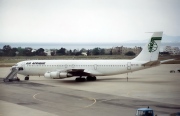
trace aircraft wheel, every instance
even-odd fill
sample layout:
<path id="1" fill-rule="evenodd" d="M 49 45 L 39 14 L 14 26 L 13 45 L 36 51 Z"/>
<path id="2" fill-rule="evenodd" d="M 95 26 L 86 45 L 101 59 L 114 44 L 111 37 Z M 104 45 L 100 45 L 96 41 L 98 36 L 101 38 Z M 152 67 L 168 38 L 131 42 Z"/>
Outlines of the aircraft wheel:
<path id="1" fill-rule="evenodd" d="M 76 78 L 76 82 L 83 82 L 87 80 L 84 78 Z"/>
<path id="2" fill-rule="evenodd" d="M 96 76 L 93 76 L 93 81 L 97 80 L 96 79 Z"/>
<path id="3" fill-rule="evenodd" d="M 96 79 L 96 77 L 94 76 L 87 76 L 86 79 L 88 81 L 95 81 Z"/>
<path id="4" fill-rule="evenodd" d="M 19 77 L 18 79 L 17 77 L 17 81 L 20 81 Z"/>
<path id="5" fill-rule="evenodd" d="M 91 81 L 92 79 L 92 77 L 91 76 L 87 76 L 86 79 L 87 81 Z"/>
<path id="6" fill-rule="evenodd" d="M 29 77 L 25 77 L 24 81 L 25 80 L 29 80 Z"/>

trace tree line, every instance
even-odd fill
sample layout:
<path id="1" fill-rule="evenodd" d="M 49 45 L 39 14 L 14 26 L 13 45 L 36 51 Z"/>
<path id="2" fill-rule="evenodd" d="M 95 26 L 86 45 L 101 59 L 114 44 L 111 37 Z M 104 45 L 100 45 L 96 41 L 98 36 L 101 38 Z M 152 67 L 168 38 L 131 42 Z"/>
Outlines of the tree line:
<path id="1" fill-rule="evenodd" d="M 46 53 L 44 48 L 40 48 L 36 50 L 33 50 L 33 49 L 29 47 L 25 48 L 17 47 L 19 48 L 13 47 L 13 48 L 9 45 L 4 45 L 2 49 L 0 49 L 0 56 L 47 56 L 47 53 Z M 67 49 L 62 47 L 62 48 L 54 50 L 49 51 L 51 52 L 51 56 L 59 55 L 57 56 L 64 55 L 76 55 L 74 56 L 82 55 L 82 53 L 85 53 L 87 55 L 103 55 L 105 54 L 104 49 L 99 48 L 95 48 L 91 50 L 87 50 L 83 48 L 80 50 L 75 50 L 77 49 L 71 50 L 67 50 Z"/>
<path id="2" fill-rule="evenodd" d="M 0 49 L 0 56 L 47 56 L 47 52 L 46 54 L 45 49 L 41 48 L 37 49 L 38 50 L 33 50 L 33 49 L 29 47 L 25 48 L 17 47 L 19 48 L 13 47 L 13 48 L 9 45 L 4 45 L 2 49 Z M 56 56 L 65 55 L 70 55 L 74 56 L 85 55 L 89 56 L 92 55 L 112 55 L 112 50 L 109 51 L 109 53 L 105 53 L 105 49 L 97 47 L 92 49 L 89 49 L 87 50 L 83 48 L 80 50 L 75 50 L 77 49 L 72 50 L 68 50 L 65 48 L 61 47 L 60 49 L 51 50 L 50 53 L 51 56 L 55 56 L 56 54 Z M 124 55 L 128 55 L 131 56 L 135 55 L 135 53 L 131 51 L 129 52 L 128 52 Z"/>

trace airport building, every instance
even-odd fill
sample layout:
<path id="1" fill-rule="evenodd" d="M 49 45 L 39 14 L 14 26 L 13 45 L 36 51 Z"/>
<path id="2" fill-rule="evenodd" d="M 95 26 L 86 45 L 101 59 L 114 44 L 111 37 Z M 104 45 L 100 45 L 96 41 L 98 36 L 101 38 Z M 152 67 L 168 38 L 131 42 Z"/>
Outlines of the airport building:
<path id="1" fill-rule="evenodd" d="M 128 52 L 131 51 L 135 53 L 137 56 L 142 50 L 142 48 L 140 47 L 135 46 L 134 48 L 123 47 L 122 52 L 123 55 Z"/>
<path id="2" fill-rule="evenodd" d="M 125 47 L 121 46 L 122 47 L 117 47 L 106 49 L 105 50 L 105 54 L 110 54 L 112 51 L 112 55 L 123 55 L 128 52 L 131 51 L 135 53 L 137 56 L 142 50 L 142 48 L 140 47 L 135 46 L 134 48 Z"/>
<path id="3" fill-rule="evenodd" d="M 180 55 L 180 51 L 179 47 L 175 47 L 167 46 L 164 48 L 164 52 L 169 52 L 170 55 Z"/>
<path id="4" fill-rule="evenodd" d="M 47 56 L 51 56 L 51 50 L 49 49 L 45 49 L 44 52 L 44 54 L 45 52 Z"/>

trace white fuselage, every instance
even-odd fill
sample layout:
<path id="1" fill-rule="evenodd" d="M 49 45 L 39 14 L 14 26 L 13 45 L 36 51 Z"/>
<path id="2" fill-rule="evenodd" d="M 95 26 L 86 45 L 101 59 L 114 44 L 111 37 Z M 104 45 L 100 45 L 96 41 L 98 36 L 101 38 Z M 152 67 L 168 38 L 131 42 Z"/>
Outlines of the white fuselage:
<path id="1" fill-rule="evenodd" d="M 86 76 L 87 80 L 96 80 L 96 76 L 116 75 L 119 74 L 131 72 L 148 68 L 159 65 L 160 63 L 158 60 L 160 45 L 162 38 L 163 32 L 153 32 L 152 36 L 143 48 L 141 52 L 140 52 L 138 56 L 131 60 L 37 60 L 23 61 L 16 64 L 13 68 L 18 69 L 18 73 L 27 76 L 25 77 L 28 81 L 29 77 L 30 76 L 35 75 L 33 76 L 37 75 L 39 76 L 44 75 L 44 77 L 48 78 L 57 79 L 55 78 L 61 79 L 76 76 L 80 76 L 80 78 L 75 78 L 80 81 L 82 76 Z M 6 78 L 9 79 L 10 76 Z"/>
<path id="2" fill-rule="evenodd" d="M 143 69 L 145 69 L 145 67 L 141 65 L 147 62 L 142 61 L 126 60 L 29 60 L 31 61 L 26 61 L 20 62 L 20 64 L 19 65 L 23 67 L 23 70 L 18 72 L 19 74 L 26 75 L 43 75 L 47 72 L 56 71 L 61 71 L 71 69 L 84 69 L 84 71 L 90 73 L 91 75 L 98 76 L 114 75 L 119 74 L 135 71 Z"/>

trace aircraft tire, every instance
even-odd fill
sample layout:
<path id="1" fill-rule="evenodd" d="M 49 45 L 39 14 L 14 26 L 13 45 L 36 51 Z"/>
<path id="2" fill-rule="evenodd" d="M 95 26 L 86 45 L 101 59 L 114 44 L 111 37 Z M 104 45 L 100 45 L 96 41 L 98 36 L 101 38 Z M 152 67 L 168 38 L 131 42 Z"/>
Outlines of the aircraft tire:
<path id="1" fill-rule="evenodd" d="M 18 79 L 17 77 L 17 81 L 20 81 L 19 77 Z"/>
<path id="2" fill-rule="evenodd" d="M 87 80 L 84 78 L 76 78 L 76 82 L 83 82 Z"/>
<path id="3" fill-rule="evenodd" d="M 13 82 L 13 79 L 8 79 L 9 82 Z"/>
<path id="4" fill-rule="evenodd" d="M 25 80 L 29 80 L 29 77 L 25 77 L 24 81 Z"/>
<path id="5" fill-rule="evenodd" d="M 94 76 L 87 76 L 86 79 L 88 81 L 95 81 L 96 79 L 96 77 Z"/>

